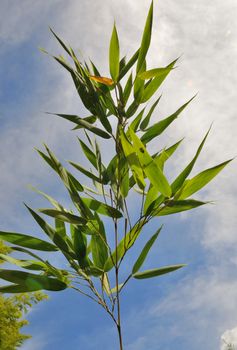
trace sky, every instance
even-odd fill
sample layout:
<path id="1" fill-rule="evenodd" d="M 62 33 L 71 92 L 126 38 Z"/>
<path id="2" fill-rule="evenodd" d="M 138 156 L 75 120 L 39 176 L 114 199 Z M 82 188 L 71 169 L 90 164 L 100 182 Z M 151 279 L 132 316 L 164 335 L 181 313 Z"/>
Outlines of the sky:
<path id="1" fill-rule="evenodd" d="M 49 25 L 78 52 L 82 52 L 85 59 L 92 58 L 105 76 L 109 74 L 108 65 L 108 47 L 114 19 L 118 30 L 122 53 L 129 56 L 138 48 L 150 1 L 141 0 L 51 0 L 47 1 L 20 0 L 1 0 L 0 5 L 0 163 L 0 224 L 2 230 L 29 233 L 44 238 L 23 206 L 23 201 L 35 209 L 45 203 L 38 195 L 28 190 L 27 185 L 31 184 L 52 195 L 62 202 L 68 204 L 60 182 L 36 154 L 34 147 L 41 148 L 44 141 L 62 159 L 84 162 L 76 138 L 79 133 L 70 131 L 70 123 L 45 114 L 44 111 L 87 115 L 66 72 L 50 58 L 39 51 L 37 47 L 43 47 L 53 54 L 61 54 L 62 51 L 48 30 Z M 156 279 L 142 281 L 132 281 L 122 295 L 122 314 L 125 346 L 125 350 L 175 350 L 226 349 L 223 339 L 237 345 L 237 262 L 236 245 L 237 207 L 236 159 L 205 189 L 196 198 L 206 200 L 212 200 L 216 203 L 187 213 L 175 215 L 162 221 L 165 225 L 159 238 L 144 267 L 149 268 L 168 264 L 187 263 L 187 267 L 176 272 Z M 198 96 L 160 140 L 159 149 L 161 145 L 170 145 L 181 138 L 186 137 L 169 169 L 171 177 L 178 173 L 191 158 L 209 126 L 213 123 L 211 132 L 193 174 L 236 156 L 237 143 L 236 92 L 237 73 L 235 66 L 237 59 L 237 4 L 235 0 L 178 0 L 154 0 L 154 29 L 148 64 L 150 68 L 164 66 L 177 57 L 182 55 L 178 65 L 161 88 L 162 97 L 159 109 L 153 120 L 167 116 L 198 92 Z M 91 350 L 102 348 L 106 350 L 118 348 L 115 330 L 106 314 L 96 305 L 72 291 L 50 294 L 50 299 L 36 306 L 29 314 L 30 325 L 24 329 L 34 337 L 25 343 L 22 350 L 77 349 Z M 145 234 L 152 234 L 160 223 L 156 222 L 148 227 Z M 109 156 L 105 145 L 101 144 L 102 150 Z M 138 244 L 138 251 L 144 241 L 142 237 Z M 56 256 L 53 261 L 60 263 L 60 258 Z M 135 198 L 131 205 L 136 211 Z M 133 252 L 126 269 L 134 258 Z M 153 144 L 154 151 L 158 145 Z"/>

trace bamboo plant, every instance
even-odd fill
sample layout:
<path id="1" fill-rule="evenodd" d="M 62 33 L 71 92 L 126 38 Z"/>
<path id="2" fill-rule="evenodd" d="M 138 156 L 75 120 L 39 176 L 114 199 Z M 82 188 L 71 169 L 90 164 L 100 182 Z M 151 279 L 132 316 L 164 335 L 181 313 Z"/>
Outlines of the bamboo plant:
<path id="1" fill-rule="evenodd" d="M 9 269 L 0 269 L 0 278 L 13 283 L 0 287 L 0 293 L 17 293 L 41 290 L 58 291 L 71 288 L 98 303 L 110 316 L 117 328 L 120 350 L 123 349 L 120 308 L 120 295 L 130 279 L 141 280 L 160 276 L 182 268 L 184 264 L 157 267 L 143 271 L 142 266 L 151 248 L 158 237 L 162 227 L 159 222 L 160 217 L 194 209 L 207 203 L 191 197 L 210 182 L 231 160 L 226 161 L 190 177 L 193 168 L 208 136 L 209 129 L 198 147 L 191 161 L 185 166 L 180 174 L 175 174 L 171 182 L 167 180 L 165 165 L 181 144 L 181 140 L 152 154 L 150 150 L 150 142 L 157 150 L 159 143 L 159 137 L 190 103 L 194 96 L 169 116 L 153 123 L 151 119 L 161 97 L 153 98 L 162 83 L 175 67 L 177 58 L 164 67 L 147 69 L 146 58 L 151 39 L 153 14 L 153 3 L 151 3 L 144 29 L 140 46 L 127 62 L 125 57 L 120 58 L 120 46 L 116 28 L 114 24 L 109 49 L 109 63 L 110 77 L 101 76 L 94 62 L 85 63 L 79 60 L 72 48 L 66 44 L 51 30 L 54 36 L 66 53 L 67 59 L 61 56 L 52 56 L 70 75 L 80 98 L 83 104 L 89 112 L 88 116 L 82 117 L 75 115 L 56 113 L 56 115 L 73 123 L 74 129 L 84 133 L 83 138 L 78 138 L 81 151 L 91 165 L 86 168 L 73 161 L 68 162 L 75 169 L 74 174 L 61 163 L 53 152 L 44 144 L 45 150 L 36 150 L 45 162 L 57 173 L 66 189 L 73 206 L 68 209 L 47 194 L 37 191 L 50 202 L 51 207 L 35 210 L 25 205 L 49 240 L 45 241 L 40 238 L 20 233 L 0 231 L 0 239 L 11 244 L 14 251 L 29 255 L 30 259 L 18 259 L 2 254 L 0 258 L 18 266 L 17 270 Z M 158 220 L 157 230 L 151 237 L 147 231 L 146 244 L 135 260 L 127 277 L 121 281 L 121 268 L 125 258 L 151 220 Z M 135 219 L 130 216 L 129 199 L 134 189 L 140 197 L 140 202 Z M 110 149 L 115 149 L 111 160 L 105 165 L 98 140 L 108 142 Z M 59 252 L 66 262 L 63 269 L 55 266 L 49 262 L 53 252 Z M 75 175 L 76 170 L 85 176 L 91 183 L 90 187 L 81 183 Z M 54 226 L 48 224 L 41 214 L 53 218 Z M 43 259 L 35 251 L 48 252 L 48 260 Z M 102 216 L 107 216 L 106 226 Z"/>

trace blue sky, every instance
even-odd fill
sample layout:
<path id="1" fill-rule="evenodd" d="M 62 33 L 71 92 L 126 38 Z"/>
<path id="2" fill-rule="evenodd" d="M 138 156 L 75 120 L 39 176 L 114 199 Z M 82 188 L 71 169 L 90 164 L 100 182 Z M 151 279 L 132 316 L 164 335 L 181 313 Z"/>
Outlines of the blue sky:
<path id="1" fill-rule="evenodd" d="M 29 0 L 2 0 L 0 6 L 0 103 L 1 107 L 0 120 L 0 221 L 2 229 L 35 234 L 43 237 L 23 206 L 23 200 L 35 208 L 45 205 L 42 199 L 27 189 L 27 185 L 31 184 L 47 192 L 68 205 L 68 201 L 60 182 L 37 155 L 33 148 L 40 147 L 44 141 L 63 159 L 73 159 L 83 162 L 76 139 L 77 133 L 70 132 L 71 124 L 47 115 L 43 111 L 70 113 L 86 116 L 68 75 L 52 60 L 38 51 L 39 45 L 56 54 L 60 54 L 61 50 L 48 30 L 49 25 L 77 50 L 81 50 L 85 58 L 93 58 L 104 75 L 108 75 L 108 45 L 114 19 L 116 21 L 123 53 L 131 54 L 138 47 L 149 3 L 144 0 L 79 0 L 50 0 L 46 2 Z M 225 349 L 221 341 L 222 336 L 237 345 L 237 325 L 236 310 L 237 306 L 236 205 L 236 166 L 234 161 L 197 198 L 215 200 L 216 205 L 211 205 L 164 220 L 165 226 L 144 268 L 150 268 L 166 264 L 189 263 L 186 268 L 164 277 L 146 281 L 132 281 L 122 296 L 122 311 L 126 350 L 162 349 L 169 350 Z M 210 124 L 215 122 L 205 148 L 193 173 L 221 162 L 236 155 L 236 77 L 237 42 L 236 1 L 206 0 L 154 1 L 155 12 L 153 37 L 148 67 L 164 66 L 179 55 L 183 54 L 178 67 L 161 88 L 163 95 L 157 117 L 166 117 L 198 91 L 198 96 L 160 141 L 162 145 L 168 145 L 185 136 L 184 142 L 169 168 L 169 173 L 174 177 L 190 159 Z M 24 329 L 34 336 L 22 348 L 23 350 L 74 349 L 117 349 L 117 341 L 115 331 L 106 314 L 90 301 L 71 291 L 50 294 L 50 300 L 40 304 L 29 314 L 30 326 Z M 155 221 L 144 233 L 136 248 L 141 247 L 146 234 L 152 234 L 160 223 Z M 55 256 L 54 261 L 60 264 L 60 258 Z M 134 257 L 133 252 L 125 268 Z M 134 196 L 132 206 L 136 209 Z"/>

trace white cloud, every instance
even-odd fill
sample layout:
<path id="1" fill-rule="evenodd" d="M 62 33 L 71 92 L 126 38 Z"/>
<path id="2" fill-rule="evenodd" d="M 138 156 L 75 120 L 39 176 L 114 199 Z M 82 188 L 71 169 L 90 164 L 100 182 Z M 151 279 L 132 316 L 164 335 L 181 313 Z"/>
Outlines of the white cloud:
<path id="1" fill-rule="evenodd" d="M 230 349 L 230 348 L 228 349 L 228 345 L 237 346 L 237 327 L 234 327 L 236 328 L 226 330 L 223 334 L 221 338 L 222 343 L 221 348 L 221 350 L 232 350 L 234 348 Z"/>

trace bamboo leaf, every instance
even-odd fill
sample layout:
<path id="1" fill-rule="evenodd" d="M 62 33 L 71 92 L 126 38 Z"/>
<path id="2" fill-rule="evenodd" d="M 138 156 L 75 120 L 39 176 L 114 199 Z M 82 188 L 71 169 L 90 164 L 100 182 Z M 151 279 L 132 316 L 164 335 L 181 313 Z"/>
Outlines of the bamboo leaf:
<path id="1" fill-rule="evenodd" d="M 57 279 L 44 276 L 40 275 L 37 275 L 26 272 L 15 270 L 0 270 L 0 278 L 1 278 L 10 282 L 18 284 L 21 286 L 26 288 L 25 292 L 28 292 L 40 290 L 59 291 L 67 288 L 67 285 L 63 282 Z M 9 292 L 10 287 L 1 287 L 0 290 L 2 292 Z M 12 285 L 13 289 L 14 291 L 14 285 L 13 287 Z"/>
<path id="2" fill-rule="evenodd" d="M 204 145 L 208 135 L 210 131 L 210 127 L 206 134 L 198 148 L 194 157 L 192 160 L 185 168 L 176 178 L 171 185 L 172 190 L 172 194 L 174 194 L 181 188 L 184 183 L 184 182 L 188 176 L 191 172 L 201 151 Z"/>
<path id="3" fill-rule="evenodd" d="M 124 104 L 125 106 L 130 96 L 132 88 L 133 82 L 133 80 L 132 73 L 131 73 L 128 79 L 124 89 Z"/>
<path id="4" fill-rule="evenodd" d="M 145 88 L 143 94 L 141 101 L 143 103 L 148 101 L 158 89 L 161 85 L 170 72 L 173 68 L 178 59 L 177 59 L 172 62 L 166 67 L 167 71 L 167 72 L 162 75 L 156 77 L 152 79 L 147 83 Z"/>
<path id="5" fill-rule="evenodd" d="M 116 264 L 116 259 L 118 263 L 124 255 L 126 251 L 130 249 L 133 245 L 140 234 L 141 231 L 145 223 L 145 220 L 142 221 L 137 223 L 124 237 L 119 243 L 117 246 L 117 248 L 108 258 L 105 263 L 104 267 L 104 271 L 107 272 L 113 268 Z"/>
<path id="6" fill-rule="evenodd" d="M 86 219 L 75 215 L 65 211 L 61 211 L 56 209 L 46 208 L 39 209 L 39 213 L 40 212 L 51 217 L 53 217 L 64 222 L 69 222 L 69 223 L 82 225 L 87 223 L 87 221 Z"/>
<path id="7" fill-rule="evenodd" d="M 95 76 L 90 75 L 90 79 L 94 81 L 108 86 L 112 86 L 114 83 L 115 82 L 111 79 L 107 77 Z"/>
<path id="8" fill-rule="evenodd" d="M 171 193 L 171 189 L 169 183 L 160 169 L 155 163 L 154 161 L 147 151 L 143 143 L 130 128 L 129 130 L 132 141 L 140 162 L 142 166 L 143 170 L 150 181 L 164 196 L 169 197 L 170 197 Z"/>
<path id="9" fill-rule="evenodd" d="M 121 130 L 120 137 L 122 146 L 124 153 L 125 156 L 131 169 L 135 180 L 139 187 L 143 189 L 146 185 L 144 179 L 142 169 L 137 156 L 134 148 L 127 139 L 127 138 L 122 129 Z"/>
<path id="10" fill-rule="evenodd" d="M 108 216 L 115 218 L 121 218 L 122 216 L 121 212 L 115 208 L 112 207 L 106 204 L 95 199 L 89 198 L 81 197 L 81 199 L 85 205 L 89 207 L 91 210 L 95 211 L 100 214 Z"/>
<path id="11" fill-rule="evenodd" d="M 93 180 L 98 182 L 101 183 L 101 179 L 97 176 L 95 175 L 90 171 L 81 166 L 79 163 L 74 163 L 76 162 L 69 161 L 69 163 L 79 171 L 85 175 Z"/>
<path id="12" fill-rule="evenodd" d="M 110 42 L 109 55 L 110 72 L 112 79 L 116 82 L 118 78 L 119 74 L 119 60 L 120 52 L 118 36 L 115 24 L 114 25 Z"/>
<path id="13" fill-rule="evenodd" d="M 172 272 L 185 266 L 187 265 L 183 264 L 180 264 L 178 265 L 172 265 L 159 268 L 148 270 L 142 272 L 138 272 L 133 275 L 134 278 L 139 279 L 143 279 L 155 277 Z"/>
<path id="14" fill-rule="evenodd" d="M 61 236 L 57 234 L 57 232 L 48 224 L 43 220 L 41 216 L 38 215 L 38 214 L 25 204 L 25 205 L 35 220 L 42 229 L 47 235 L 55 244 L 58 248 L 64 252 L 71 254 L 69 253 L 71 253 L 70 249 L 67 244 Z"/>
<path id="15" fill-rule="evenodd" d="M 95 168 L 97 169 L 97 161 L 96 156 L 92 151 L 82 140 L 78 138 L 79 141 L 82 149 L 86 157 Z"/>
<path id="16" fill-rule="evenodd" d="M 146 128 L 148 125 L 150 121 L 150 119 L 155 109 L 161 98 L 161 96 L 160 96 L 151 107 L 147 115 L 142 122 L 140 126 L 141 131 L 142 130 L 146 129 Z"/>
<path id="17" fill-rule="evenodd" d="M 175 120 L 179 115 L 188 105 L 195 97 L 196 95 L 193 97 L 187 102 L 182 106 L 174 113 L 168 117 L 156 123 L 152 126 L 147 129 L 147 130 L 141 138 L 141 139 L 143 143 L 147 143 L 151 141 L 154 138 L 158 136 Z"/>
<path id="18" fill-rule="evenodd" d="M 95 134 L 102 137 L 103 138 L 108 139 L 111 137 L 108 133 L 101 129 L 94 126 L 89 122 L 84 119 L 86 118 L 81 118 L 75 115 L 59 114 L 54 114 L 65 119 L 72 121 L 80 127 L 84 128 L 89 131 L 90 131 Z"/>
<path id="19" fill-rule="evenodd" d="M 155 242 L 162 228 L 162 225 L 157 231 L 148 241 L 144 247 L 141 253 L 135 263 L 133 267 L 132 272 L 133 275 L 140 269 L 144 262 L 151 248 Z"/>
<path id="20" fill-rule="evenodd" d="M 189 199 L 187 200 L 182 200 L 172 201 L 164 206 L 158 209 L 157 212 L 154 212 L 154 215 L 159 216 L 163 216 L 178 213 L 184 211 L 190 210 L 196 208 L 205 204 L 207 204 L 207 202 L 198 201 L 193 199 Z"/>
<path id="21" fill-rule="evenodd" d="M 57 251 L 58 249 L 56 246 L 50 243 L 40 239 L 27 235 L 19 233 L 11 232 L 0 231 L 0 239 L 4 240 L 5 241 L 19 246 L 37 250 L 46 251 Z"/>
<path id="22" fill-rule="evenodd" d="M 92 235 L 91 240 L 91 249 L 93 260 L 95 266 L 103 270 L 104 265 L 108 257 L 108 249 L 107 244 L 105 231 L 103 223 L 100 219 L 98 215 L 96 215 L 96 217 L 98 225 L 98 230 L 99 234 L 95 235 Z"/>
<path id="23" fill-rule="evenodd" d="M 139 72 L 146 57 L 146 55 L 150 45 L 152 29 L 153 13 L 153 2 L 152 0 L 151 4 L 146 21 L 143 33 L 141 44 L 139 52 L 137 66 L 136 70 L 137 74 Z"/>
<path id="24" fill-rule="evenodd" d="M 130 125 L 130 128 L 135 132 L 136 132 L 139 126 L 143 116 L 145 109 L 146 108 L 143 108 L 132 122 Z"/>
<path id="25" fill-rule="evenodd" d="M 170 67 L 166 67 L 162 68 L 158 68 L 145 71 L 139 74 L 140 79 L 147 80 L 153 78 L 158 77 L 169 74 L 169 72 L 174 68 Z"/>
<path id="26" fill-rule="evenodd" d="M 119 75 L 118 81 L 120 81 L 126 74 L 135 63 L 137 61 L 139 54 L 140 49 L 138 49 L 131 58 L 125 66 L 121 71 Z"/>
<path id="27" fill-rule="evenodd" d="M 164 167 L 165 162 L 169 159 L 179 146 L 183 140 L 183 138 L 176 143 L 168 148 L 164 149 L 161 153 L 156 156 L 155 156 L 154 160 L 156 164 L 161 168 L 159 169 L 163 169 Z"/>
<path id="28" fill-rule="evenodd" d="M 200 173 L 191 179 L 189 179 L 185 182 L 183 187 L 180 192 L 181 192 L 178 196 L 179 199 L 184 199 L 195 193 L 201 189 L 207 184 L 216 176 L 217 176 L 219 172 L 223 170 L 224 168 L 232 159 L 227 161 L 226 161 L 214 167 L 205 170 Z"/>
<path id="29" fill-rule="evenodd" d="M 0 258 L 5 261 L 20 267 L 31 270 L 45 270 L 47 269 L 47 265 L 40 261 L 30 260 L 22 260 L 16 259 L 8 255 L 0 254 Z"/>
<path id="30" fill-rule="evenodd" d="M 54 36 L 66 52 L 71 56 L 71 52 L 70 51 L 66 45 L 64 43 L 53 30 L 53 29 L 49 27 L 50 30 Z"/>
<path id="31" fill-rule="evenodd" d="M 75 254 L 77 258 L 79 264 L 82 269 L 89 266 L 89 262 L 87 256 L 87 240 L 82 228 L 79 226 L 71 225 L 71 233 L 73 242 L 73 246 Z"/>

